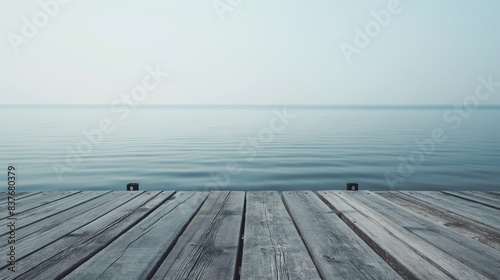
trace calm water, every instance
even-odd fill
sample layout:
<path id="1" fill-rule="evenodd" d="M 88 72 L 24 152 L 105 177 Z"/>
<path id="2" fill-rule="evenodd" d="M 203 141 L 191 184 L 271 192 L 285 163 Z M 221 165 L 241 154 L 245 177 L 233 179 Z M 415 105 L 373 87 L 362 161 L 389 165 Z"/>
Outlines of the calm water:
<path id="1" fill-rule="evenodd" d="M 287 112 L 294 118 L 272 121 L 277 117 L 272 107 L 251 108 L 163 107 L 134 109 L 127 117 L 106 107 L 69 107 L 65 108 L 45 107 L 15 108 L 1 107 L 0 112 L 0 158 L 4 171 L 10 163 L 17 167 L 19 190 L 123 190 L 128 182 L 139 182 L 142 189 L 234 189 L 239 190 L 344 189 L 346 182 L 359 182 L 362 189 L 379 190 L 401 189 L 428 190 L 446 189 L 451 190 L 500 190 L 500 109 L 483 109 L 472 112 L 468 119 L 450 115 L 447 122 L 442 116 L 449 108 L 416 109 L 360 108 L 306 108 L 288 107 Z M 98 129 L 100 121 L 107 118 L 113 123 L 114 130 L 103 134 L 102 140 L 94 135 L 94 143 L 90 142 L 83 132 Z M 424 145 L 424 154 L 415 142 L 431 138 L 435 128 L 441 128 L 444 133 L 442 142 Z M 0 178 L 6 183 L 6 175 Z"/>

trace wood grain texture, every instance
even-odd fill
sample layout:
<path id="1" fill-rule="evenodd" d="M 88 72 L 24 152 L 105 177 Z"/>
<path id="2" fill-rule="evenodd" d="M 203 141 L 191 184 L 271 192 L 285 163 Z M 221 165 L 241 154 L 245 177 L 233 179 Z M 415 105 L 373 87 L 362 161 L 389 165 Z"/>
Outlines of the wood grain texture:
<path id="1" fill-rule="evenodd" d="M 308 191 L 284 192 L 282 198 L 278 192 L 168 192 L 87 191 L 83 192 L 46 192 L 18 193 L 19 210 L 16 223 L 16 241 L 17 273 L 8 272 L 6 262 L 0 263 L 0 279 L 186 279 L 390 279 L 497 279 L 500 271 L 500 225 L 499 210 L 495 206 L 500 199 L 500 192 L 376 192 L 325 191 L 316 193 Z M 7 255 L 8 246 L 0 247 L 0 255 Z M 7 238 L 7 226 L 0 230 L 3 238 Z"/>
<path id="2" fill-rule="evenodd" d="M 76 194 L 81 193 L 78 191 L 70 191 L 66 192 L 44 192 L 37 195 L 25 197 L 23 200 L 16 201 L 16 213 L 18 214 L 41 207 L 48 206 L 52 203 L 63 200 L 68 197 Z"/>
<path id="3" fill-rule="evenodd" d="M 64 279 L 116 279 L 117 275 L 121 280 L 132 279 L 147 279 L 159 264 L 174 244 L 179 236 L 207 197 L 207 193 L 203 192 L 178 192 L 137 224 L 80 266 L 66 276 Z"/>
<path id="4" fill-rule="evenodd" d="M 67 215 L 67 213 L 62 213 L 45 219 L 43 223 L 36 223 L 21 229 L 16 232 L 19 237 L 16 242 L 20 244 L 17 248 L 16 255 L 19 260 L 53 242 L 79 228 L 95 220 L 137 196 L 142 192 L 122 192 L 113 195 L 113 199 L 109 200 L 107 197 L 97 198 L 91 201 L 91 203 L 98 200 L 102 200 L 101 203 L 90 208 L 86 207 L 77 212 L 77 215 Z M 7 248 L 5 247 L 0 250 L 1 254 L 6 254 Z M 0 268 L 7 266 L 2 263 Z"/>
<path id="5" fill-rule="evenodd" d="M 310 256 L 285 207 L 278 192 L 247 192 L 246 212 L 244 242 L 241 275 L 241 280 L 268 279 L 274 279 L 278 280 L 291 279 L 306 279 L 317 280 L 321 279 Z"/>
<path id="6" fill-rule="evenodd" d="M 468 218 L 462 215 L 463 214 L 460 207 L 453 212 L 448 208 L 444 207 L 444 205 L 431 203 L 421 200 L 407 194 L 409 192 L 402 192 L 392 191 L 390 192 L 377 192 L 377 194 L 415 213 L 423 216 L 439 224 L 452 229 L 472 239 L 477 240 L 482 243 L 486 244 L 495 249 L 500 250 L 500 231 L 476 221 L 475 217 L 481 216 L 483 215 L 477 215 L 482 208 L 475 212 L 473 219 Z M 439 192 L 435 192 L 434 193 L 439 194 Z M 481 206 L 483 205 L 475 204 Z M 490 209 L 495 211 L 495 209 Z"/>
<path id="7" fill-rule="evenodd" d="M 489 192 L 485 192 L 488 194 L 494 196 L 498 198 L 500 198 L 500 191 L 487 191 Z"/>
<path id="8" fill-rule="evenodd" d="M 244 208 L 245 192 L 212 191 L 198 212 L 161 265 L 152 279 L 233 279 L 237 271 L 236 265 Z"/>
<path id="9" fill-rule="evenodd" d="M 6 279 L 44 279 L 61 278 L 78 266 L 83 263 L 117 238 L 150 213 L 173 194 L 173 192 L 162 192 L 157 191 L 143 193 L 131 200 L 92 222 L 66 235 L 45 247 L 22 259 L 19 263 L 17 272 Z M 4 268 L 6 275 L 10 274 Z"/>
<path id="10" fill-rule="evenodd" d="M 458 192 L 454 191 L 443 191 L 443 193 L 461 198 L 465 200 L 467 200 L 481 204 L 495 209 L 500 210 L 500 202 L 498 199 L 484 195 L 479 194 L 474 192 L 466 191 L 462 191 Z"/>
<path id="11" fill-rule="evenodd" d="M 67 197 L 64 199 L 55 201 L 49 204 L 22 212 L 17 215 L 18 220 L 23 222 L 18 224 L 17 230 L 30 226 L 33 224 L 42 222 L 46 219 L 63 212 L 74 207 L 76 207 L 92 200 L 100 197 L 104 197 L 112 192 L 110 191 L 103 192 L 101 191 L 92 192 L 78 193 L 74 195 Z M 6 234 L 6 231 L 0 230 L 1 235 Z"/>
<path id="12" fill-rule="evenodd" d="M 454 196 L 439 192 L 418 191 L 420 192 L 403 191 L 402 194 L 412 197 L 425 202 L 429 204 L 447 211 L 477 222 L 494 229 L 500 232 L 500 211 L 496 209 L 480 204 L 467 200 L 462 199 Z M 481 212 L 481 216 L 477 214 Z"/>
<path id="13" fill-rule="evenodd" d="M 497 250 L 476 241 L 468 238 L 450 229 L 440 225 L 432 221 L 398 205 L 376 194 L 360 192 L 354 197 L 359 201 L 396 223 L 398 223 L 407 230 L 423 239 L 437 248 L 490 279 L 495 279 L 500 269 L 500 255 Z"/>
<path id="14" fill-rule="evenodd" d="M 42 192 L 15 192 L 17 193 L 13 196 L 17 203 L 18 200 L 21 201 L 31 196 L 42 194 Z M 6 204 L 7 204 L 8 200 L 7 199 L 7 194 L 6 192 L 2 192 L 2 194 L 0 197 L 0 207 Z"/>
<path id="15" fill-rule="evenodd" d="M 406 279 L 487 279 L 473 269 L 463 264 L 463 263 L 430 244 L 423 239 L 407 230 L 398 223 L 386 218 L 381 214 L 368 207 L 355 198 L 360 194 L 338 191 L 317 192 L 340 213 L 342 219 L 356 232 L 381 256 L 389 263 Z"/>
<path id="16" fill-rule="evenodd" d="M 18 220 L 22 221 L 17 227 L 17 238 L 20 239 L 30 234 L 35 231 L 45 227 L 55 221 L 64 220 L 73 215 L 76 215 L 80 213 L 85 209 L 94 207 L 100 203 L 105 203 L 110 200 L 113 196 L 110 191 L 106 192 L 93 192 L 79 193 L 62 200 L 50 204 L 43 207 L 40 207 L 23 212 L 18 215 Z M 7 232 L 2 230 L 2 234 L 7 234 Z"/>
<path id="17" fill-rule="evenodd" d="M 499 193 L 491 192 L 473 191 L 470 192 L 473 193 L 475 195 L 487 198 L 488 199 L 492 199 L 500 203 L 500 195 Z"/>
<path id="18" fill-rule="evenodd" d="M 292 192 L 284 192 L 283 196 L 285 204 L 313 259 L 320 274 L 323 279 L 402 279 L 397 273 L 358 236 L 325 204 L 324 204 L 314 192 L 306 191 L 296 191 Z"/>

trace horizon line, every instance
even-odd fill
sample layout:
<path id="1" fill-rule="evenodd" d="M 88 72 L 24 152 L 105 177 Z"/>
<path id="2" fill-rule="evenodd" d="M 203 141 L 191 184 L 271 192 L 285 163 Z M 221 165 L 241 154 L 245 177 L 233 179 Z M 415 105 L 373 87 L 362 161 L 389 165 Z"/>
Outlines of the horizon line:
<path id="1" fill-rule="evenodd" d="M 417 108 L 432 107 L 452 107 L 458 104 L 138 104 L 138 107 L 208 107 L 331 107 L 329 108 L 338 107 L 374 107 L 372 108 L 381 107 L 413 107 Z M 112 104 L 64 104 L 0 104 L 0 107 L 14 106 L 18 107 L 27 106 L 25 107 L 42 106 L 56 106 L 54 107 L 63 106 L 98 106 L 100 107 L 109 106 Z M 500 104 L 479 104 L 478 107 L 500 107 Z"/>

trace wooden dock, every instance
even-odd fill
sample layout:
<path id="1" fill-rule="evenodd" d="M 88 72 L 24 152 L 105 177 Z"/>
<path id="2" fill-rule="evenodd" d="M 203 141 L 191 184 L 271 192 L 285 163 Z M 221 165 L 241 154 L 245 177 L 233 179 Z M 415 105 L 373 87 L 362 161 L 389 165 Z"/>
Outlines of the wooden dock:
<path id="1" fill-rule="evenodd" d="M 82 192 L 33 192 L 16 194 L 15 247 L 15 273 L 8 270 L 7 255 L 10 251 L 6 241 L 12 233 L 7 226 L 7 196 L 5 192 L 0 195 L 2 229 L 0 279 L 170 279 L 208 279 L 212 280 L 241 279 L 453 279 L 500 279 L 500 192 L 442 192 L 296 191 L 285 192 L 265 191 L 215 191 L 211 192 L 157 191 L 86 191 Z"/>

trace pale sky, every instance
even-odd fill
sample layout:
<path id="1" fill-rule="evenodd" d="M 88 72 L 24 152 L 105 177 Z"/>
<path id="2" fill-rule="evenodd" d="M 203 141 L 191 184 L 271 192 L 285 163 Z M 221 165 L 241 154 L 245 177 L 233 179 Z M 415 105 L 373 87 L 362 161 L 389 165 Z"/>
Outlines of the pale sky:
<path id="1" fill-rule="evenodd" d="M 391 0 L 354 1 L 350 0 L 280 0 L 276 1 L 220 0 L 225 5 L 236 3 L 221 19 L 213 6 L 214 0 L 72 0 L 68 4 L 48 7 L 52 12 L 45 26 L 39 27 L 32 39 L 23 35 L 24 16 L 32 23 L 34 14 L 43 23 L 43 10 L 36 1 L 1 0 L 0 5 L 0 76 L 1 104 L 108 104 L 141 83 L 148 67 L 158 65 L 171 75 L 144 100 L 144 104 L 421 104 L 459 104 L 465 97 L 474 93 L 479 77 L 491 74 L 494 81 L 500 81 L 500 0 L 469 1 L 461 0 L 400 0 L 399 13 L 391 15 L 367 46 L 358 49 L 348 62 L 340 47 L 343 42 L 354 46 L 355 28 L 365 29 L 374 18 L 372 11 L 386 10 Z M 500 89 L 483 104 L 500 104 Z M 17 36 L 17 54 L 14 49 L 13 36 Z"/>

